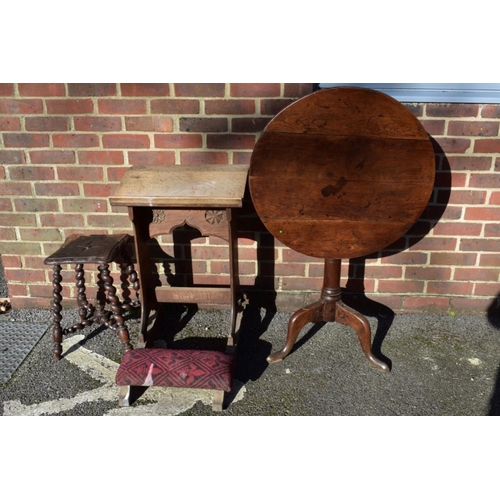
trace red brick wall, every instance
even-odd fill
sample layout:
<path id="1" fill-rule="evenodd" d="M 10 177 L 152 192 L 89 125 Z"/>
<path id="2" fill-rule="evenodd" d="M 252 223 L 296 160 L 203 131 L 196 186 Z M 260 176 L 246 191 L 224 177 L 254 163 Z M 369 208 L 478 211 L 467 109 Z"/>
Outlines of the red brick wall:
<path id="1" fill-rule="evenodd" d="M 312 84 L 0 84 L 0 251 L 13 307 L 47 307 L 51 296 L 51 271 L 42 263 L 70 234 L 132 231 L 125 210 L 111 207 L 108 200 L 128 166 L 136 164 L 162 165 L 183 164 L 247 164 L 257 137 L 269 120 L 288 103 L 312 91 Z M 349 291 L 365 291 L 367 296 L 398 311 L 487 311 L 499 295 L 500 179 L 500 105 L 460 104 L 407 104 L 433 138 L 438 166 L 436 186 L 429 206 L 411 231 L 388 249 L 364 259 L 344 263 L 344 281 Z M 292 310 L 315 298 L 321 286 L 323 269 L 321 261 L 300 255 L 274 241 L 248 212 L 240 223 L 241 274 L 244 285 L 274 288 L 278 293 L 278 308 Z M 196 282 L 207 282 L 215 274 L 218 281 L 227 281 L 226 254 L 220 240 L 199 238 L 192 247 Z M 165 250 L 171 250 L 171 237 L 161 237 Z M 64 283 L 70 283 L 73 273 L 67 268 Z M 66 285 L 64 294 L 74 298 L 74 291 Z"/>

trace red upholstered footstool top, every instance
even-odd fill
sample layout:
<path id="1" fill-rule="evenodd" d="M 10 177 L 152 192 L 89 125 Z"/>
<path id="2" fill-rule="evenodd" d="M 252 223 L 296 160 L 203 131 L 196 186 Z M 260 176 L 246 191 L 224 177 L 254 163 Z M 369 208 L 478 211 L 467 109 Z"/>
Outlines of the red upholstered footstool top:
<path id="1" fill-rule="evenodd" d="M 120 386 L 157 386 L 222 390 L 228 392 L 232 389 L 232 382 L 235 365 L 235 356 L 217 351 L 199 350 L 183 350 L 151 348 L 134 349 L 125 353 L 123 359 L 116 376 L 116 383 Z"/>

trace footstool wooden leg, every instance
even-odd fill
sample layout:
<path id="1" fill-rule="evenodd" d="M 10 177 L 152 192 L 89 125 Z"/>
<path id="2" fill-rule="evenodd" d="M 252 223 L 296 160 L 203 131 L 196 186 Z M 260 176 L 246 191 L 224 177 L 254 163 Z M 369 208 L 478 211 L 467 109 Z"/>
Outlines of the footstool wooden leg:
<path id="1" fill-rule="evenodd" d="M 223 409 L 223 405 L 225 393 L 224 391 L 214 391 L 212 406 L 212 411 L 214 411 L 221 412 Z"/>
<path id="2" fill-rule="evenodd" d="M 61 359 L 62 349 L 62 342 L 63 330 L 61 326 L 62 314 L 61 316 L 62 307 L 61 303 L 62 301 L 62 297 L 61 293 L 62 289 L 61 283 L 62 279 L 60 272 L 62 268 L 61 266 L 57 264 L 53 266 L 53 305 L 52 309 L 53 321 L 53 345 L 54 343 L 53 353 L 56 360 Z"/>
<path id="3" fill-rule="evenodd" d="M 81 328 L 92 325 L 92 320 L 88 319 L 90 307 L 86 296 L 85 275 L 83 262 L 75 265 L 75 278 L 77 290 L 77 303 L 79 308 L 78 313 L 80 317 L 80 322 Z"/>

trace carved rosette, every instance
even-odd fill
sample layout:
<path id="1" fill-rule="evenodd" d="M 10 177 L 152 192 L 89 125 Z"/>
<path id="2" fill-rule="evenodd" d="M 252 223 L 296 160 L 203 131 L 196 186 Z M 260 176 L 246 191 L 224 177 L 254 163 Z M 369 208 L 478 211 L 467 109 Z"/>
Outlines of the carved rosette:
<path id="1" fill-rule="evenodd" d="M 165 215 L 164 210 L 160 209 L 153 209 L 153 214 L 152 223 L 154 224 L 158 224 L 164 221 L 165 219 Z"/>
<path id="2" fill-rule="evenodd" d="M 208 223 L 212 225 L 216 225 L 220 224 L 224 221 L 225 213 L 223 210 L 207 210 L 205 213 L 205 219 Z"/>

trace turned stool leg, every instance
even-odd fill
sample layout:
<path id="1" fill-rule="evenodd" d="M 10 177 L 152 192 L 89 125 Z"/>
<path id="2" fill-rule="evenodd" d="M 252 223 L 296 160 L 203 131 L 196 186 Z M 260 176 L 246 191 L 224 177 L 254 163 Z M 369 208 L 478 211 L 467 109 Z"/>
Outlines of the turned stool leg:
<path id="1" fill-rule="evenodd" d="M 128 330 L 125 325 L 122 310 L 122 306 L 116 294 L 116 289 L 113 283 L 113 279 L 109 271 L 109 264 L 104 264 L 99 266 L 100 274 L 104 283 L 106 298 L 110 303 L 113 315 L 116 331 L 122 343 L 125 352 L 132 350 L 133 348 L 130 342 L 130 338 Z"/>
<path id="2" fill-rule="evenodd" d="M 80 317 L 80 322 L 81 328 L 92 325 L 92 321 L 88 319 L 89 305 L 86 295 L 85 276 L 83 262 L 75 265 L 75 276 L 77 291 L 77 303 L 79 308 L 78 313 Z"/>
<path id="3" fill-rule="evenodd" d="M 62 278 L 60 272 L 62 268 L 60 265 L 55 264 L 53 267 L 53 305 L 52 309 L 53 319 L 53 345 L 54 343 L 53 353 L 56 360 L 60 360 L 62 352 L 62 342 L 63 330 L 61 326 L 62 314 L 61 316 L 62 304 L 61 306 L 62 298 L 61 292 L 62 288 L 61 284 Z"/>

